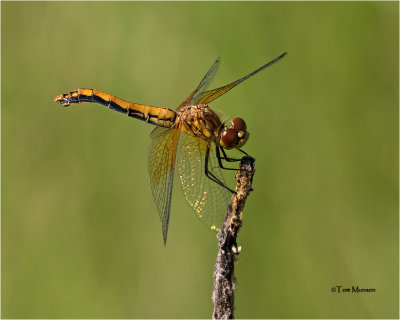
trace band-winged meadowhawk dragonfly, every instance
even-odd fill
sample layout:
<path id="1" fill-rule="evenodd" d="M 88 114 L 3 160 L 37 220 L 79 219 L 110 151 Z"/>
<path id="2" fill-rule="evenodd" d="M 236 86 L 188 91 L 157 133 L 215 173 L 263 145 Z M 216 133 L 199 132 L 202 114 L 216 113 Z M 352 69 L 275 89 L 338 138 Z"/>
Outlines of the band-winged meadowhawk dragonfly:
<path id="1" fill-rule="evenodd" d="M 213 90 L 206 91 L 217 72 L 220 62 L 219 57 L 214 63 L 195 90 L 184 100 L 176 110 L 160 107 L 155 107 L 126 101 L 96 89 L 78 89 L 65 94 L 58 95 L 54 101 L 66 106 L 83 102 L 96 103 L 157 126 L 151 133 L 151 140 L 148 157 L 148 168 L 152 192 L 162 224 L 162 229 L 164 244 L 166 243 L 170 214 L 174 169 L 177 168 L 179 177 L 185 198 L 199 218 L 209 227 L 213 230 L 218 230 L 222 224 L 228 202 L 233 191 L 225 184 L 221 169 L 232 169 L 224 166 L 223 162 L 227 163 L 240 160 L 227 157 L 225 150 L 235 148 L 247 155 L 241 148 L 246 142 L 249 137 L 245 121 L 240 118 L 234 118 L 228 125 L 207 105 L 240 83 L 275 63 L 285 56 L 286 52 L 245 76 L 231 83 Z"/>

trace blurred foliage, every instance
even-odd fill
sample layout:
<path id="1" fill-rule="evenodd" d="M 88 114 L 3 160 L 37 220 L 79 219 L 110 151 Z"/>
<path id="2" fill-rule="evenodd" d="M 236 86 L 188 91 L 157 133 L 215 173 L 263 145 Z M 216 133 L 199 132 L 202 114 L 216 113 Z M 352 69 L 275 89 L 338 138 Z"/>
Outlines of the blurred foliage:
<path id="1" fill-rule="evenodd" d="M 251 136 L 245 150 L 255 157 L 257 170 L 253 192 L 248 200 L 239 241 L 243 249 L 237 264 L 236 316 L 242 318 L 398 318 L 399 257 L 398 252 L 398 166 L 399 6 L 397 2 L 73 2 L 2 2 L 2 118 L 2 318 L 207 318 L 211 316 L 212 273 L 216 252 L 216 235 L 201 225 L 185 202 L 179 186 L 174 191 L 168 245 L 163 247 L 160 222 L 150 193 L 146 162 L 151 126 L 100 106 L 89 104 L 63 108 L 51 101 L 56 95 L 81 87 L 96 88 L 130 101 L 174 108 L 192 91 L 218 55 L 222 58 L 220 70 L 212 86 L 216 87 L 237 79 L 287 50 L 288 54 L 282 61 L 245 82 L 213 103 L 212 107 L 229 116 L 240 116 L 246 119 Z M 336 285 L 375 288 L 375 293 L 332 293 L 331 288 Z"/>

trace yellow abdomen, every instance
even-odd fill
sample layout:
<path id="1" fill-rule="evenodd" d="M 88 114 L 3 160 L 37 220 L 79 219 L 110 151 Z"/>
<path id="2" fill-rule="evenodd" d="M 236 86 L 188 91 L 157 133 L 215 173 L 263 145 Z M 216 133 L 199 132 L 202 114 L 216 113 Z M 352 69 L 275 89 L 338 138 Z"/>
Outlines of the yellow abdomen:
<path id="1" fill-rule="evenodd" d="M 111 109 L 127 114 L 129 116 L 163 127 L 172 127 L 176 118 L 176 112 L 168 108 L 163 108 L 144 105 L 126 101 L 104 92 L 94 89 L 81 89 L 81 88 L 71 92 L 57 96 L 54 101 L 62 104 L 65 106 L 69 106 L 69 104 L 74 104 L 86 102 L 95 103 L 106 106 Z"/>

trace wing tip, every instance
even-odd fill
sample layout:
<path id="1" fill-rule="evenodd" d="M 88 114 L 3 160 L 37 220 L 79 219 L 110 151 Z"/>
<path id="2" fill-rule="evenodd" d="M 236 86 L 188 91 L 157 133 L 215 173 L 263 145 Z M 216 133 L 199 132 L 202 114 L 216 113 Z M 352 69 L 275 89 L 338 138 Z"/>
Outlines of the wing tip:
<path id="1" fill-rule="evenodd" d="M 268 64 L 272 64 L 279 61 L 280 60 L 287 55 L 287 52 L 286 51 L 284 52 L 276 58 L 272 60 L 272 61 L 267 64 L 268 66 Z"/>
<path id="2" fill-rule="evenodd" d="M 166 247 L 167 238 L 169 222 L 169 211 L 167 217 L 168 217 L 166 221 L 163 221 L 162 225 L 162 229 L 163 237 L 164 247 Z"/>

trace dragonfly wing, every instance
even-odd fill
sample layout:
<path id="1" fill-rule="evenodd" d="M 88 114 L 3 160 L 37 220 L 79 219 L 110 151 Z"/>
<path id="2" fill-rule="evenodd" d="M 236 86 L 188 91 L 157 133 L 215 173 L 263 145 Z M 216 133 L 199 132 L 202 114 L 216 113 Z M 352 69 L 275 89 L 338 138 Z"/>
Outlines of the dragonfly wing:
<path id="1" fill-rule="evenodd" d="M 216 89 L 211 90 L 203 92 L 196 92 L 193 96 L 190 102 L 193 105 L 203 104 L 207 104 L 211 102 L 230 90 L 237 85 L 252 76 L 268 67 L 277 62 L 286 55 L 286 52 L 259 68 L 245 76 L 229 84 Z"/>
<path id="2" fill-rule="evenodd" d="M 179 138 L 180 130 L 162 127 L 156 127 L 151 134 L 151 141 L 149 149 L 148 167 L 151 187 L 154 200 L 156 204 L 162 225 L 164 245 L 166 244 L 169 220 L 170 215 L 171 199 L 173 185 L 174 169 L 176 154 Z"/>
<path id="3" fill-rule="evenodd" d="M 208 168 L 221 182 L 225 182 L 215 154 L 215 145 L 210 141 L 206 141 L 186 134 L 182 134 L 179 142 L 178 155 L 178 173 L 185 198 L 201 221 L 207 226 L 213 230 L 218 230 L 222 225 L 226 210 L 231 197 L 231 193 L 210 179 L 205 174 L 205 156 L 207 147 L 213 147 L 210 152 Z"/>
<path id="4" fill-rule="evenodd" d="M 197 95 L 200 93 L 204 92 L 208 87 L 214 78 L 218 70 L 220 63 L 220 57 L 218 57 L 216 61 L 213 64 L 207 73 L 203 78 L 200 83 L 194 91 L 189 95 L 185 101 L 181 103 L 180 107 L 182 106 L 189 105 L 193 105 L 192 100 L 193 100 L 197 99 Z"/>

